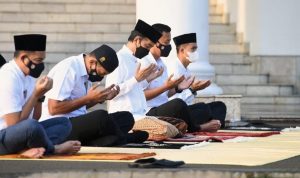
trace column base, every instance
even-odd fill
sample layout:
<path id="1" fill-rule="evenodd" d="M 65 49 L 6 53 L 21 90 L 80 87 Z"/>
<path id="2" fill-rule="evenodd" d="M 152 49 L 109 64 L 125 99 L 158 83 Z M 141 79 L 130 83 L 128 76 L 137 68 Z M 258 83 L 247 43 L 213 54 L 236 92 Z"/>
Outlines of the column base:
<path id="1" fill-rule="evenodd" d="M 240 121 L 241 119 L 241 101 L 242 95 L 216 95 L 214 96 L 198 96 L 195 98 L 194 103 L 202 102 L 207 103 L 217 101 L 221 101 L 226 105 L 227 109 L 226 117 L 225 120 L 231 122 Z"/>

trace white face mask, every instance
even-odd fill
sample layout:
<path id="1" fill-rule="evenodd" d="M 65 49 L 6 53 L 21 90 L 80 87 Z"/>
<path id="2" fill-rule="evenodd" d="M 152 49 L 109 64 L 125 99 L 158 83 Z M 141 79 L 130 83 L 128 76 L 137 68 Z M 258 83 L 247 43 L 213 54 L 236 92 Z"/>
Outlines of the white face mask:
<path id="1" fill-rule="evenodd" d="M 197 50 L 193 52 L 187 52 L 188 56 L 187 58 L 191 63 L 196 62 L 199 58 L 199 54 Z"/>

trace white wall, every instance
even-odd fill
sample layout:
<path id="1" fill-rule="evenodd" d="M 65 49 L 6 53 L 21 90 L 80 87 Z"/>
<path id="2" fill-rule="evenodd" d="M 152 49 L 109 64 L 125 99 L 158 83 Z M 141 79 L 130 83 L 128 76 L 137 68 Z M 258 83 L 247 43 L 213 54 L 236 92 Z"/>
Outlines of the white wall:
<path id="1" fill-rule="evenodd" d="M 173 37 L 187 33 L 191 33 L 195 32 L 197 35 L 197 41 L 199 56 L 200 56 L 198 60 L 189 65 L 189 68 L 193 74 L 198 79 L 212 80 L 215 74 L 214 68 L 209 62 L 209 53 L 208 49 L 209 41 L 209 24 L 208 19 L 209 7 L 208 0 L 136 0 L 136 15 L 137 19 L 141 19 L 145 21 L 150 24 L 157 23 L 164 23 L 170 26 L 172 29 L 171 33 Z M 209 87 L 204 90 L 199 91 L 197 95 L 215 95 L 223 93 L 222 89 L 217 86 L 216 84 L 212 83 Z M 172 62 L 177 57 L 176 52 L 175 43 L 171 42 L 173 50 L 171 51 L 170 56 L 165 60 Z"/>
<path id="2" fill-rule="evenodd" d="M 208 24 L 208 0 L 136 0 L 136 17 L 141 19 L 152 25 L 154 23 L 164 23 L 168 25 L 172 28 L 172 37 L 174 37 L 186 33 L 197 32 L 197 38 L 202 40 L 197 40 L 200 56 L 203 60 L 204 59 L 208 60 L 208 43 L 209 39 Z M 174 50 L 172 50 L 171 55 L 176 56 L 175 47 L 176 46 L 172 46 Z"/>
<path id="3" fill-rule="evenodd" d="M 222 0 L 224 4 L 224 11 L 230 13 L 230 20 L 232 23 L 236 22 L 237 26 L 237 32 L 243 34 L 244 41 L 250 43 L 250 55 L 300 55 L 300 1 L 298 0 L 226 0 Z"/>

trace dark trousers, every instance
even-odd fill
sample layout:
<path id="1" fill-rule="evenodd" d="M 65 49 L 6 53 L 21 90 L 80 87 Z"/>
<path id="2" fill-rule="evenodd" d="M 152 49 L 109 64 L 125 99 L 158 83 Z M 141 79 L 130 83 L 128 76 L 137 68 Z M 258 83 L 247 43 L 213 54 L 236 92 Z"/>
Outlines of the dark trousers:
<path id="1" fill-rule="evenodd" d="M 72 126 L 72 130 L 68 140 L 78 140 L 85 146 L 112 146 L 120 144 L 126 142 L 126 138 L 125 134 L 133 127 L 134 120 L 131 114 L 127 112 L 120 112 L 109 114 L 104 110 L 98 110 L 76 117 L 70 119 Z"/>
<path id="2" fill-rule="evenodd" d="M 113 119 L 116 124 L 117 124 L 124 135 L 128 134 L 128 133 L 133 127 L 135 122 L 134 119 L 133 115 L 130 112 L 126 111 L 119 111 L 121 112 L 110 113 L 109 115 L 110 119 Z"/>
<path id="3" fill-rule="evenodd" d="M 200 125 L 210 121 L 210 120 L 215 119 L 220 121 L 221 123 L 221 128 L 224 128 L 225 126 L 226 109 L 226 105 L 222 102 L 218 101 L 217 102 L 205 103 L 198 103 L 188 106 L 193 123 Z"/>
<path id="4" fill-rule="evenodd" d="M 170 101 L 157 107 L 151 108 L 146 115 L 151 116 L 161 116 L 172 117 L 184 120 L 187 123 L 188 127 L 188 132 L 192 132 L 199 131 L 200 128 L 199 125 L 195 124 L 192 119 L 190 113 L 189 109 L 186 103 L 182 100 L 177 98 Z"/>

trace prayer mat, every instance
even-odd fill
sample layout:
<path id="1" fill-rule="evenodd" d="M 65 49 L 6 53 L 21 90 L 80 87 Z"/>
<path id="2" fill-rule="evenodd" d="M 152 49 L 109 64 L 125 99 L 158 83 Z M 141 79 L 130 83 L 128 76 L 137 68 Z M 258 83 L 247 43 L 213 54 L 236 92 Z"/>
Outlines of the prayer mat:
<path id="1" fill-rule="evenodd" d="M 214 136 L 198 135 L 193 134 L 187 133 L 189 134 L 185 134 L 182 138 L 169 138 L 164 141 L 179 142 L 205 142 L 203 141 L 212 142 L 222 142 L 224 140 L 232 139 L 237 137 L 239 136 Z"/>
<path id="2" fill-rule="evenodd" d="M 185 134 L 182 138 L 169 138 L 165 141 L 182 142 L 201 142 L 205 141 L 214 142 L 221 142 L 225 140 L 237 138 L 235 137 L 265 137 L 277 134 L 279 134 L 281 133 L 277 131 L 273 131 L 271 132 L 254 132 L 256 133 L 250 132 L 206 132 L 199 132 L 189 133 Z"/>
<path id="3" fill-rule="evenodd" d="M 138 154 L 128 153 L 78 153 L 74 155 L 47 155 L 40 159 L 55 160 L 134 160 L 149 157 L 157 155 L 153 152 L 148 152 L 150 153 L 142 153 Z M 6 155 L 0 156 L 0 160 L 3 159 L 31 159 L 29 158 L 23 158 L 18 154 L 12 154 L 10 155 Z"/>
<path id="4" fill-rule="evenodd" d="M 225 130 L 240 130 L 257 131 L 281 131 L 285 128 L 283 127 L 276 126 L 269 124 L 268 124 L 261 122 L 251 122 L 241 121 L 238 121 L 234 122 L 226 123 Z"/>
<path id="5" fill-rule="evenodd" d="M 249 126 L 251 127 L 247 126 L 244 127 L 240 126 L 234 126 L 230 127 L 225 127 L 225 130 L 238 130 L 253 131 L 281 131 L 284 129 L 282 128 L 277 127 L 279 128 L 277 128 L 273 127 L 275 128 L 265 127 L 261 127 Z"/>
<path id="6" fill-rule="evenodd" d="M 190 143 L 168 143 L 161 141 L 157 142 L 139 143 L 132 143 L 120 146 L 120 147 L 125 148 L 141 148 L 158 149 L 181 149 L 181 147 L 190 145 L 194 145 Z"/>
<path id="7" fill-rule="evenodd" d="M 191 133 L 192 135 L 209 136 L 234 136 L 238 137 L 236 136 L 251 137 L 265 137 L 273 135 L 280 134 L 280 132 L 278 131 L 272 131 L 268 132 L 197 132 Z"/>

